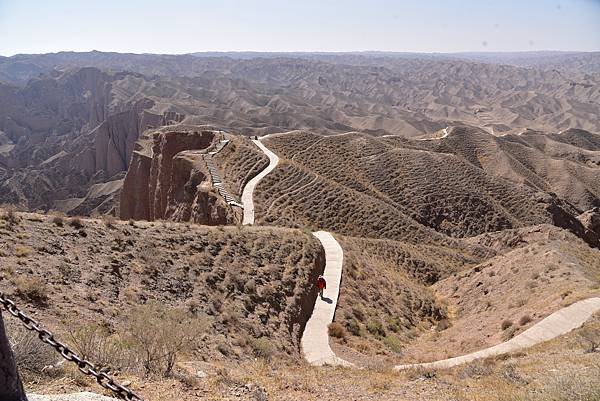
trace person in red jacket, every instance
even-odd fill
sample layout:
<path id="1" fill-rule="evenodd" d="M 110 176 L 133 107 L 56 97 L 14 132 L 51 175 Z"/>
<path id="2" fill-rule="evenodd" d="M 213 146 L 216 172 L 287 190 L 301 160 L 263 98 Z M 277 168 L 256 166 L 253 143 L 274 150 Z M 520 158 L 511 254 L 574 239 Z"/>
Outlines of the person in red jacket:
<path id="1" fill-rule="evenodd" d="M 323 298 L 323 292 L 325 288 L 326 290 L 326 282 L 325 278 L 321 275 L 317 278 L 317 286 L 319 290 L 319 294 L 321 298 L 322 300 Z"/>

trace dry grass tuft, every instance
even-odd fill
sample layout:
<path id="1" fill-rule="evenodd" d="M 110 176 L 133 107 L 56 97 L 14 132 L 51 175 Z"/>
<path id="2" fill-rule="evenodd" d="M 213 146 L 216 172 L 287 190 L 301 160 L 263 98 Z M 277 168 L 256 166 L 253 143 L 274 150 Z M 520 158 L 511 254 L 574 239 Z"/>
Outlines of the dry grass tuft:
<path id="1" fill-rule="evenodd" d="M 502 330 L 506 330 L 510 327 L 513 326 L 513 322 L 511 320 L 507 319 L 504 319 L 501 324 L 501 328 Z"/>
<path id="2" fill-rule="evenodd" d="M 19 224 L 20 219 L 17 215 L 15 206 L 10 205 L 3 205 L 2 208 L 3 209 L 1 214 L 0 215 L 0 219 L 6 221 L 9 226 L 10 227 L 15 226 Z"/>
<path id="3" fill-rule="evenodd" d="M 24 258 L 30 256 L 32 252 L 32 250 L 30 247 L 22 245 L 19 245 L 15 247 L 15 256 L 17 256 L 19 258 Z"/>
<path id="4" fill-rule="evenodd" d="M 329 336 L 340 339 L 344 339 L 347 337 L 347 333 L 345 327 L 340 324 L 336 322 L 332 323 L 328 325 L 328 330 Z"/>
<path id="5" fill-rule="evenodd" d="M 104 215 L 103 214 L 102 219 L 104 223 L 107 228 L 111 229 L 115 228 L 115 226 L 116 218 L 112 215 Z"/>
<path id="6" fill-rule="evenodd" d="M 19 276 L 15 280 L 16 294 L 32 302 L 33 303 L 41 306 L 46 305 L 49 299 L 48 295 L 49 291 L 45 281 L 38 277 Z"/>
<path id="7" fill-rule="evenodd" d="M 74 217 L 69 220 L 69 225 L 76 229 L 80 229 L 84 227 L 84 225 L 83 220 L 79 217 Z"/>
<path id="8" fill-rule="evenodd" d="M 32 373 L 41 374 L 47 366 L 53 365 L 59 361 L 60 355 L 52 348 L 40 341 L 37 335 L 23 327 L 20 323 L 13 320 L 5 321 L 6 331 L 21 375 Z"/>
<path id="9" fill-rule="evenodd" d="M 62 227 L 64 224 L 64 215 L 60 213 L 56 212 L 53 212 L 52 218 L 51 220 L 53 224 L 59 227 Z"/>
<path id="10" fill-rule="evenodd" d="M 522 316 L 521 317 L 519 320 L 519 325 L 522 326 L 523 326 L 531 322 L 532 320 L 531 316 L 527 314 Z"/>
<path id="11" fill-rule="evenodd" d="M 275 351 L 271 341 L 265 337 L 253 339 L 250 342 L 254 355 L 261 358 L 270 359 L 274 355 Z"/>

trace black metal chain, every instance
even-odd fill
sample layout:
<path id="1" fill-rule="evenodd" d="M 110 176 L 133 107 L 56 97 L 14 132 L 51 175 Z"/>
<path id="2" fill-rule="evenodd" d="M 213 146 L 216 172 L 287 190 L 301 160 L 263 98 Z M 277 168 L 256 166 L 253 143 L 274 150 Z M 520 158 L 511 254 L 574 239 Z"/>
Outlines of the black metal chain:
<path id="1" fill-rule="evenodd" d="M 0 303 L 10 314 L 19 319 L 28 330 L 36 332 L 41 341 L 53 347 L 65 360 L 75 363 L 80 371 L 86 375 L 93 376 L 99 385 L 106 389 L 110 390 L 122 399 L 129 401 L 144 401 L 142 398 L 126 387 L 116 381 L 106 373 L 101 371 L 92 363 L 80 357 L 64 344 L 56 340 L 51 332 L 41 327 L 39 323 L 20 310 L 13 301 L 0 292 Z"/>

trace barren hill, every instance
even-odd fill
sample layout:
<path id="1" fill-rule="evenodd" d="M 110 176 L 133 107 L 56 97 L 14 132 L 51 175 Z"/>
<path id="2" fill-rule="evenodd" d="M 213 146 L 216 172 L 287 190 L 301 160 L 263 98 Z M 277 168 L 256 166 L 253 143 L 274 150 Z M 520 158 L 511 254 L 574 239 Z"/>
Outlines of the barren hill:
<path id="1" fill-rule="evenodd" d="M 367 134 L 352 133 L 335 136 L 324 136 L 303 132 L 293 132 L 268 138 L 264 142 L 285 159 L 275 171 L 261 185 L 258 205 L 262 221 L 271 224 L 294 226 L 321 226 L 346 235 L 403 240 L 418 243 L 442 240 L 440 234 L 456 237 L 467 237 L 493 231 L 544 223 L 554 224 L 571 229 L 584 237 L 584 228 L 576 218 L 580 212 L 566 202 L 549 194 L 490 174 L 474 161 L 471 153 L 453 155 L 442 145 L 453 140 L 471 150 L 477 137 L 482 135 L 494 142 L 495 138 L 487 133 L 456 129 L 436 144 L 428 144 L 435 141 L 407 141 L 392 137 L 377 138 Z M 462 137 L 461 131 L 470 137 Z"/>
<path id="2" fill-rule="evenodd" d="M 600 254 L 598 250 L 589 248 L 586 244 L 562 230 L 546 226 L 537 226 L 525 229 L 513 230 L 502 233 L 494 233 L 491 237 L 519 237 L 519 245 L 462 272 L 454 274 L 440 281 L 433 286 L 435 293 L 447 302 L 449 318 L 449 329 L 426 334 L 409 346 L 405 354 L 407 358 L 413 358 L 435 360 L 459 355 L 495 344 L 511 338 L 554 311 L 581 299 L 600 295 Z"/>
<path id="3" fill-rule="evenodd" d="M 463 127 L 450 129 L 449 135 L 438 141 L 431 141 L 432 149 L 442 152 L 452 153 L 461 156 L 474 165 L 495 176 L 504 177 L 511 181 L 545 192 L 553 192 L 576 207 L 581 212 L 600 205 L 600 135 L 580 130 L 568 130 L 549 135 L 533 131 L 525 131 L 516 135 L 508 135 L 495 137 L 483 131 Z"/>
<path id="4" fill-rule="evenodd" d="M 2 291 L 19 300 L 25 308 L 37 311 L 35 316 L 64 338 L 80 329 L 96 325 L 114 333 L 128 323 L 126 317 L 138 304 L 156 301 L 166 306 L 183 309 L 202 322 L 202 337 L 197 349 L 204 357 L 229 358 L 246 358 L 254 352 L 281 353 L 297 357 L 299 338 L 317 293 L 311 284 L 322 271 L 324 262 L 322 250 L 313 237 L 298 230 L 273 228 L 223 227 L 218 228 L 172 223 L 124 222 L 112 220 L 74 219 L 32 214 L 18 214 L 14 220 L 0 220 Z M 255 341 L 262 337 L 271 339 L 264 350 Z M 77 314 L 77 321 L 72 320 L 74 310 Z"/>
<path id="5" fill-rule="evenodd" d="M 491 251 L 486 257 L 478 259 L 469 258 L 457 251 L 431 246 L 418 246 L 386 240 L 369 240 L 354 238 L 340 238 L 347 255 L 343 279 L 345 290 L 341 295 L 335 321 L 343 325 L 349 333 L 343 342 L 332 338 L 337 352 L 346 359 L 360 364 L 377 365 L 382 363 L 431 361 L 460 355 L 496 344 L 512 337 L 561 307 L 583 298 L 600 295 L 600 252 L 564 230 L 546 225 L 488 233 L 468 240 L 486 247 Z M 382 354 L 387 357 L 381 359 L 372 356 Z"/>

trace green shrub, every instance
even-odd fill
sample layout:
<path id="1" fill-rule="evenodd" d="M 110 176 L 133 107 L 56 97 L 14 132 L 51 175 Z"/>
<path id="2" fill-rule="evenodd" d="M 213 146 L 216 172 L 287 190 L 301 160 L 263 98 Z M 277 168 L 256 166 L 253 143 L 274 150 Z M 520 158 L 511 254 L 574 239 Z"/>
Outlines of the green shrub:
<path id="1" fill-rule="evenodd" d="M 394 335 L 389 335 L 385 337 L 383 341 L 385 345 L 389 347 L 390 349 L 396 353 L 401 353 L 401 352 L 403 348 L 402 344 L 398 337 Z"/>
<path id="2" fill-rule="evenodd" d="M 377 321 L 369 321 L 367 324 L 367 330 L 373 335 L 382 336 L 382 337 L 386 335 L 385 329 L 384 328 L 381 322 Z"/>
<path id="3" fill-rule="evenodd" d="M 274 349 L 271 342 L 268 338 L 263 337 L 259 338 L 255 338 L 250 341 L 250 345 L 252 348 L 254 355 L 261 358 L 270 359 L 274 353 Z"/>
<path id="4" fill-rule="evenodd" d="M 351 318 L 351 319 L 347 321 L 346 326 L 347 329 L 352 335 L 357 336 L 362 336 L 362 332 L 360 324 L 357 319 L 353 318 Z"/>
<path id="5" fill-rule="evenodd" d="M 388 320 L 388 326 L 387 326 L 389 330 L 395 333 L 398 333 L 401 329 L 402 326 L 401 325 L 399 319 L 395 318 Z"/>

